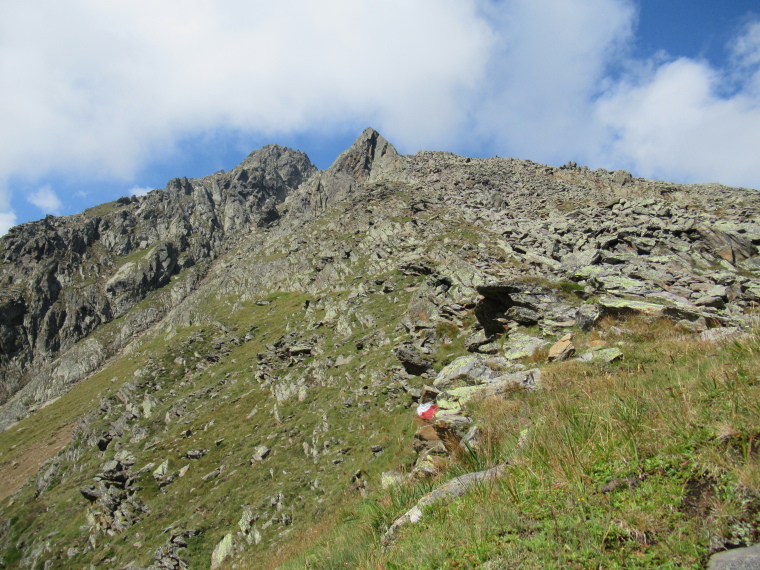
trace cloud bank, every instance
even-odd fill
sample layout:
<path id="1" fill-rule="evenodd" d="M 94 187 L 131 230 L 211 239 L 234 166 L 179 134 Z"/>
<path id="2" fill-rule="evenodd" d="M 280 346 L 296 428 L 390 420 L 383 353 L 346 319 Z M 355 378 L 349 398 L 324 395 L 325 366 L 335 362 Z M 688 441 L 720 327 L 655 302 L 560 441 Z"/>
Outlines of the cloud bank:
<path id="1" fill-rule="evenodd" d="M 0 234 L 15 221 L 11 198 L 12 179 L 46 175 L 128 177 L 148 162 L 169 155 L 179 139 L 223 127 L 276 136 L 283 133 L 330 131 L 350 125 L 377 127 L 404 152 L 425 148 L 455 148 L 462 152 L 517 156 L 556 164 L 570 159 L 608 168 L 627 168 L 640 175 L 687 181 L 714 181 L 760 188 L 760 162 L 751 154 L 760 144 L 760 23 L 751 23 L 732 41 L 732 65 L 719 70 L 704 61 L 663 57 L 652 61 L 632 61 L 629 54 L 635 38 L 636 5 L 630 0 L 343 0 L 265 2 L 261 0 L 177 0 L 112 3 L 87 0 L 7 1 L 0 6 L 0 118 L 5 136 L 0 139 Z M 64 206 L 39 196 L 26 197 L 43 209 L 61 210 Z"/>
<path id="2" fill-rule="evenodd" d="M 614 86 L 595 104 L 597 121 L 607 129 L 608 148 L 602 150 L 609 160 L 624 164 L 641 175 L 694 182 L 712 181 L 760 189 L 760 163 L 757 159 L 757 150 L 760 146 L 760 23 L 756 22 L 747 26 L 733 44 L 733 65 L 727 70 L 716 70 L 705 62 L 683 58 L 649 65 L 639 74 L 624 79 Z"/>
<path id="3" fill-rule="evenodd" d="M 27 201 L 39 208 L 42 214 L 59 214 L 63 204 L 52 188 L 48 185 L 40 188 L 27 196 Z"/>

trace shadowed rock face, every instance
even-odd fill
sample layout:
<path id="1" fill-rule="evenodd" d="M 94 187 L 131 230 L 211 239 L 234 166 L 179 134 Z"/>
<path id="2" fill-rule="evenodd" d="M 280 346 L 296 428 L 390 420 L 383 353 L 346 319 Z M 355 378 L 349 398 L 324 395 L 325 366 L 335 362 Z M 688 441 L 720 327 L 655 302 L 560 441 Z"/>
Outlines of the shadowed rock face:
<path id="1" fill-rule="evenodd" d="M 316 171 L 306 154 L 272 144 L 252 153 L 235 169 L 195 180 L 172 179 L 163 190 L 156 190 L 143 197 L 122 198 L 71 217 L 52 217 L 15 227 L 0 240 L 0 342 L 0 403 L 6 400 L 61 352 L 89 334 L 100 325 L 125 314 L 149 293 L 166 285 L 174 275 L 200 264 L 200 270 L 258 224 L 267 224 L 276 220 L 276 204 Z M 146 327 L 161 314 L 143 316 Z"/>

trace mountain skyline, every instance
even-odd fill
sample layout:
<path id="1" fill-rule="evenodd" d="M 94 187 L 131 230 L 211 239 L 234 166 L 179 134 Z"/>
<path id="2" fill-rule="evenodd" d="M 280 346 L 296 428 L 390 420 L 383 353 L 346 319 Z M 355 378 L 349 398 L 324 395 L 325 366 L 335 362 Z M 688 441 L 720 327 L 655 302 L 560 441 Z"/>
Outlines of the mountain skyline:
<path id="1" fill-rule="evenodd" d="M 295 0 L 272 7 L 261 3 L 169 3 L 160 8 L 139 2 L 119 8 L 75 0 L 64 5 L 7 3 L 0 10 L 0 72 L 9 88 L 0 91 L 0 117 L 6 134 L 0 157 L 0 235 L 13 225 L 51 214 L 68 215 L 102 202 L 164 186 L 169 179 L 231 168 L 252 150 L 274 141 L 303 151 L 324 170 L 366 125 L 373 125 L 392 139 L 403 154 L 434 147 L 469 156 L 511 156 L 556 165 L 574 161 L 594 168 L 629 169 L 634 175 L 683 182 L 718 182 L 735 186 L 760 188 L 760 170 L 754 156 L 760 140 L 760 19 L 753 3 L 670 2 L 602 0 L 395 2 L 378 5 L 335 0 L 315 6 Z"/>

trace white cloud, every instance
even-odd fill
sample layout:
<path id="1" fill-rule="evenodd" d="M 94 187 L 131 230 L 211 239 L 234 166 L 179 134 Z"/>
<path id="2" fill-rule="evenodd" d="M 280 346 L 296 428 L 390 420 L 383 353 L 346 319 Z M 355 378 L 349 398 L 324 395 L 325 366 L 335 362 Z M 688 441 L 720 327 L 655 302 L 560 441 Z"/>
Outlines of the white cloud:
<path id="1" fill-rule="evenodd" d="M 43 214 L 59 214 L 62 206 L 62 203 L 52 188 L 48 185 L 47 185 L 40 188 L 36 191 L 27 196 L 27 201 L 40 209 Z"/>
<path id="2" fill-rule="evenodd" d="M 732 48 L 733 54 L 740 66 L 749 68 L 760 66 L 760 22 L 750 22 L 746 27 L 744 31 L 733 43 Z"/>
<path id="3" fill-rule="evenodd" d="M 275 3 L 262 0 L 233 0 L 221 3 L 210 0 L 170 0 L 158 3 L 147 0 L 119 3 L 85 0 L 25 2 L 11 0 L 0 7 L 0 73 L 9 89 L 0 90 L 0 119 L 5 135 L 0 142 L 0 176 L 57 169 L 126 175 L 152 154 L 166 151 L 178 137 L 210 128 L 227 127 L 271 133 L 294 131 L 337 122 L 374 120 L 396 136 L 413 141 L 449 131 L 460 118 L 458 110 L 464 103 L 463 94 L 478 83 L 492 38 L 488 25 L 479 17 L 475 0 L 388 0 L 382 3 L 369 0 L 285 0 Z"/>
<path id="4" fill-rule="evenodd" d="M 143 187 L 135 186 L 128 191 L 129 196 L 144 196 L 154 189 L 153 188 L 147 187 Z"/>
<path id="5" fill-rule="evenodd" d="M 596 105 L 597 119 L 608 131 L 606 141 L 609 146 L 598 151 L 603 160 L 630 168 L 642 176 L 697 182 L 718 181 L 726 184 L 760 188 L 760 163 L 757 159 L 757 150 L 760 146 L 760 74 L 760 23 L 747 26 L 747 31 L 734 42 L 738 62 L 735 68 L 719 71 L 706 62 L 683 58 L 651 65 L 648 69 L 615 85 Z"/>
<path id="6" fill-rule="evenodd" d="M 634 60 L 630 55 L 637 14 L 634 5 L 626 0 L 510 0 L 491 5 L 498 8 L 489 15 L 499 39 L 489 61 L 489 82 L 483 87 L 481 107 L 474 116 L 479 136 L 492 139 L 499 154 L 519 156 L 556 165 L 571 159 L 612 169 L 627 168 L 641 176 L 688 182 L 717 181 L 733 185 L 760 188 L 760 161 L 756 160 L 760 141 L 760 22 L 751 22 L 729 45 L 733 56 L 727 68 L 718 70 L 705 61 L 686 58 L 675 59 L 662 52 L 650 61 Z M 610 68 L 617 67 L 619 76 L 612 78 Z"/>
<path id="7" fill-rule="evenodd" d="M 632 3 L 626 0 L 509 0 L 492 6 L 491 20 L 497 24 L 500 41 L 489 62 L 489 82 L 485 89 L 483 102 L 477 114 L 477 123 L 483 136 L 490 137 L 504 150 L 498 154 L 519 153 L 523 158 L 551 162 L 575 158 L 598 137 L 597 126 L 593 121 L 593 100 L 601 88 L 602 81 L 610 63 L 619 59 L 632 35 L 635 13 Z"/>
<path id="8" fill-rule="evenodd" d="M 10 228 L 16 225 L 17 219 L 15 214 L 11 211 L 0 211 L 0 236 L 5 235 Z"/>

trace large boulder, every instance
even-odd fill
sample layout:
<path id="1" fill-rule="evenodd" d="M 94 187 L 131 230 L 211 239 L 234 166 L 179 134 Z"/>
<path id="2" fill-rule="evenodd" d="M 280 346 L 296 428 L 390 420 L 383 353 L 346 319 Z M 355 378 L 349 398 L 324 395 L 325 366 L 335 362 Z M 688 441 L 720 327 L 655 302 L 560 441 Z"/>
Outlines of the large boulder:
<path id="1" fill-rule="evenodd" d="M 521 389 L 532 390 L 539 388 L 542 374 L 539 368 L 523 371 L 500 375 L 481 384 L 461 386 L 447 389 L 441 392 L 436 401 L 439 411 L 436 415 L 436 419 L 448 415 L 459 415 L 463 404 L 475 399 L 485 398 Z"/>
<path id="2" fill-rule="evenodd" d="M 489 368 L 484 360 L 481 356 L 472 354 L 459 357 L 450 364 L 443 368 L 438 374 L 433 384 L 436 389 L 443 389 L 449 387 L 458 379 L 464 379 L 467 384 L 479 384 L 497 376 L 498 373 Z"/>
<path id="3" fill-rule="evenodd" d="M 745 260 L 757 254 L 757 250 L 750 237 L 743 233 L 743 229 L 736 224 L 725 222 L 723 224 L 712 227 L 705 224 L 698 224 L 695 228 L 712 253 L 732 264 Z"/>
<path id="4" fill-rule="evenodd" d="M 521 332 L 515 332 L 509 336 L 509 338 L 505 344 L 505 352 L 504 356 L 509 360 L 516 360 L 521 358 L 533 356 L 537 350 L 549 344 L 546 339 L 529 335 Z"/>
<path id="5" fill-rule="evenodd" d="M 708 565 L 708 570 L 758 570 L 760 567 L 760 544 L 756 544 L 749 547 L 730 550 L 713 555 L 710 559 Z"/>

